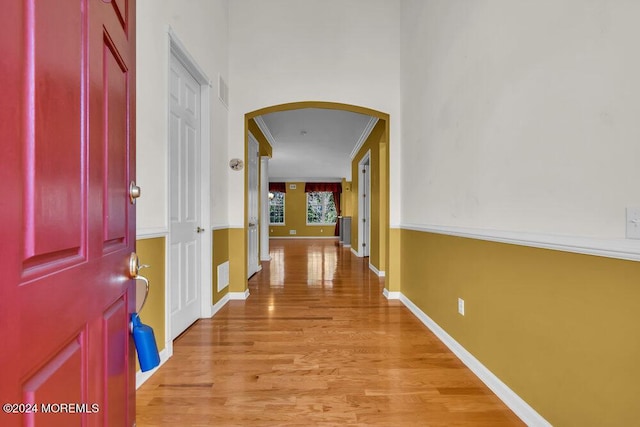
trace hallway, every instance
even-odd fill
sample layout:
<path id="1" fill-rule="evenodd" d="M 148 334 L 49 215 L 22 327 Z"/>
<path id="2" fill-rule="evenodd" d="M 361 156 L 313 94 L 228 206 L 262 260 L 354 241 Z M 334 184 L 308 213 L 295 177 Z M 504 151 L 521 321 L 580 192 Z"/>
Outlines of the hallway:
<path id="1" fill-rule="evenodd" d="M 519 419 L 398 301 L 387 301 L 382 294 L 383 282 L 369 270 L 368 265 L 334 240 L 270 240 L 271 259 L 249 282 L 250 297 L 245 301 L 230 301 L 211 319 L 200 320 L 175 341 L 173 357 L 137 391 L 137 426 L 309 426 L 313 425 L 334 426 L 506 426 L 523 425 Z"/>

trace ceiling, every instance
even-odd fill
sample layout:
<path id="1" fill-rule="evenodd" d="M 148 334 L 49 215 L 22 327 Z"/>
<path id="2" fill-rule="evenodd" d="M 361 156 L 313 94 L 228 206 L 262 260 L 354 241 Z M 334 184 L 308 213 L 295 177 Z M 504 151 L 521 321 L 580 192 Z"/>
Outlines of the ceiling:
<path id="1" fill-rule="evenodd" d="M 256 117 L 256 122 L 273 147 L 273 155 L 269 162 L 269 181 L 339 181 L 343 178 L 351 181 L 351 156 L 355 148 L 361 146 L 378 120 L 370 116 L 341 110 L 310 108 L 271 113 Z"/>

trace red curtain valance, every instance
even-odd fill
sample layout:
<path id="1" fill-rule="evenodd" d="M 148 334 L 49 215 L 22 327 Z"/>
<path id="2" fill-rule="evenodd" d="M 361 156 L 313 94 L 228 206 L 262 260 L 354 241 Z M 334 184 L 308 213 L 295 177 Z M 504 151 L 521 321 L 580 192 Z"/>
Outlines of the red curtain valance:
<path id="1" fill-rule="evenodd" d="M 342 193 L 342 188 L 341 183 L 328 183 L 317 182 L 313 183 L 305 183 L 305 192 L 323 192 Z"/>
<path id="2" fill-rule="evenodd" d="M 286 183 L 282 182 L 270 182 L 269 185 L 269 191 L 272 192 L 277 192 L 286 193 Z"/>

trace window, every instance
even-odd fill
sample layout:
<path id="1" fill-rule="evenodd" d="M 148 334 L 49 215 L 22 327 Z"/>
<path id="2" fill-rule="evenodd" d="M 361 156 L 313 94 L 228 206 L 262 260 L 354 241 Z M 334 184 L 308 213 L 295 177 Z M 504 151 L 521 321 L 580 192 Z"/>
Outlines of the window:
<path id="1" fill-rule="evenodd" d="M 269 192 L 269 207 L 270 225 L 285 225 L 285 192 Z M 270 196 L 273 195 L 273 197 Z"/>
<path id="2" fill-rule="evenodd" d="M 307 224 L 312 225 L 324 225 L 335 224 L 337 220 L 337 214 L 332 192 L 307 192 Z"/>

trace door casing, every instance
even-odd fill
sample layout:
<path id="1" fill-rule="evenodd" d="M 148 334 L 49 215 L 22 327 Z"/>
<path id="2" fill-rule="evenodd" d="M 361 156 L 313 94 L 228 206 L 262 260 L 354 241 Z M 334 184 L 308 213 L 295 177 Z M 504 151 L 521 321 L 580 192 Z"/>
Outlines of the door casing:
<path id="1" fill-rule="evenodd" d="M 259 205 L 260 194 L 259 177 L 259 169 L 260 165 L 259 154 L 259 144 L 252 134 L 249 132 L 248 157 L 247 165 L 248 171 L 248 201 L 247 248 L 247 277 L 250 277 L 261 269 L 259 258 L 259 229 L 258 227 L 260 214 Z"/>
<path id="2" fill-rule="evenodd" d="M 357 256 L 362 257 L 368 257 L 370 253 L 371 239 L 371 174 L 370 176 L 371 154 L 369 150 L 360 161 L 358 165 L 358 173 L 360 177 L 358 181 L 358 244 L 358 248 L 356 248 Z"/>
<path id="3" fill-rule="evenodd" d="M 200 221 L 205 232 L 201 234 L 200 290 L 201 302 L 201 318 L 211 317 L 213 313 L 213 307 L 212 274 L 210 266 L 212 242 L 211 212 L 210 208 L 211 196 L 211 134 L 210 130 L 211 116 L 211 93 L 212 83 L 208 76 L 189 52 L 175 31 L 170 26 L 167 31 L 167 61 L 166 65 L 167 75 L 166 85 L 167 125 L 167 138 L 170 138 L 169 127 L 170 67 L 170 59 L 172 55 L 179 59 L 182 64 L 196 80 L 200 86 L 200 109 L 201 113 L 200 128 L 201 141 L 200 146 L 200 200 Z M 171 331 L 171 290 L 169 285 L 165 287 L 165 330 Z M 165 277 L 171 278 L 171 266 L 169 260 L 169 251 L 171 237 L 169 232 L 166 250 L 166 272 Z M 168 357 L 172 356 L 173 344 L 169 331 L 165 342 Z M 167 189 L 166 200 L 171 200 L 169 176 L 167 172 L 165 187 Z M 170 140 L 166 144 L 167 150 L 165 170 L 169 171 Z M 167 202 L 166 219 L 170 218 L 170 206 Z"/>

